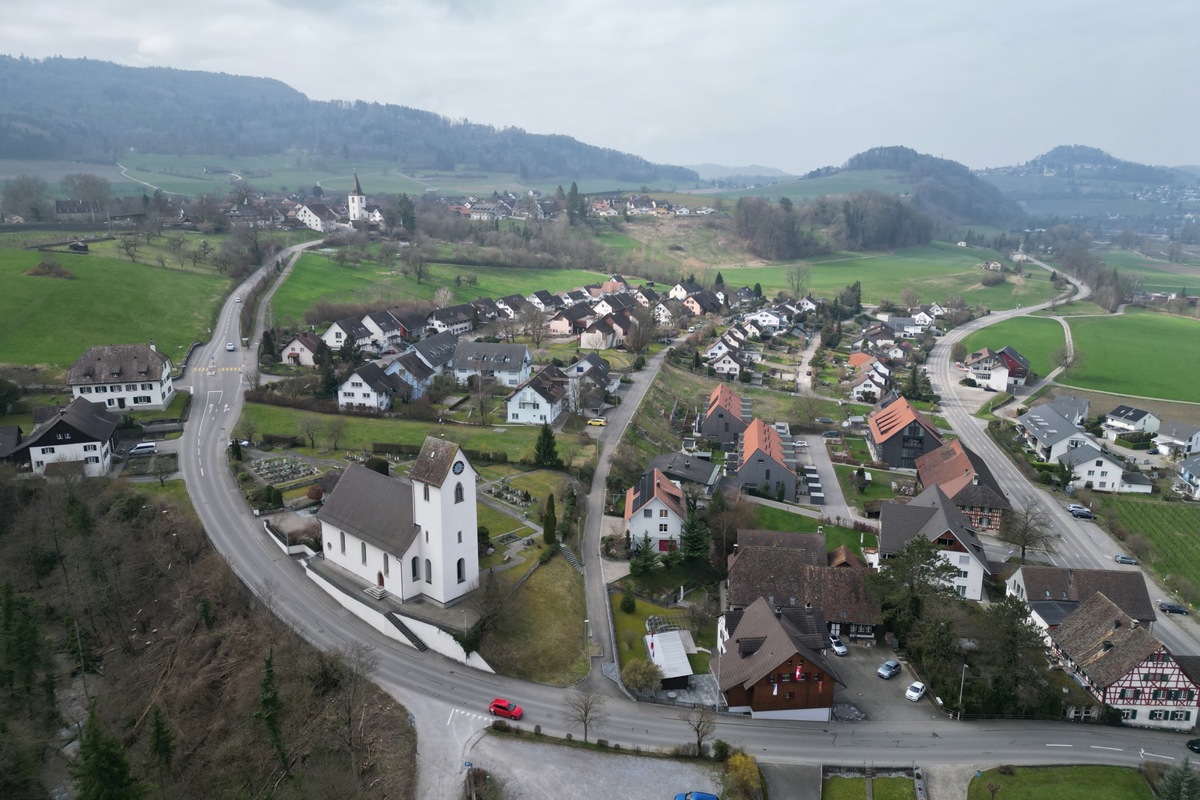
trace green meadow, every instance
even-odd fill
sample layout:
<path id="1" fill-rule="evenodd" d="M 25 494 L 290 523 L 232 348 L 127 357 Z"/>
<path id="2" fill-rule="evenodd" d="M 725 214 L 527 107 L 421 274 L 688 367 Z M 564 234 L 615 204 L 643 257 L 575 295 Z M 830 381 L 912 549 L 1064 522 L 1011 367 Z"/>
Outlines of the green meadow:
<path id="1" fill-rule="evenodd" d="M 808 290 L 815 295 L 831 296 L 849 284 L 861 280 L 863 303 L 875 304 L 885 299 L 899 302 L 901 293 L 906 289 L 914 290 L 923 302 L 944 302 L 949 294 L 959 294 L 970 304 L 999 310 L 1036 304 L 1048 300 L 1053 292 L 1048 273 L 1038 268 L 1020 278 L 1009 275 L 1006 283 L 993 287 L 984 287 L 979 283 L 983 273 L 979 266 L 984 261 L 1001 259 L 1000 255 L 990 250 L 978 248 L 961 248 L 945 242 L 886 253 L 839 253 L 806 261 L 809 268 Z M 773 296 L 780 291 L 791 292 L 787 278 L 788 262 L 761 267 L 724 267 L 720 270 L 727 285 L 734 286 L 760 284 L 765 295 Z M 714 279 L 717 270 L 707 270 L 704 275 L 705 280 Z"/>
<path id="2" fill-rule="evenodd" d="M 1129 274 L 1139 279 L 1142 283 L 1142 288 L 1149 292 L 1177 292 L 1183 288 L 1191 295 L 1200 294 L 1200 262 L 1193 260 L 1180 264 L 1172 264 L 1165 261 L 1149 259 L 1135 252 L 1123 250 L 1110 250 L 1097 253 L 1107 265 L 1123 273 Z"/>
<path id="3" fill-rule="evenodd" d="M 1122 315 L 1100 318 L 1071 318 L 1069 322 L 1077 351 L 1083 355 L 1082 363 L 1067 376 L 1057 378 L 1060 384 L 1128 395 L 1188 401 L 1196 401 L 1200 396 L 1200 340 L 1200 320 L 1130 308 Z"/>
<path id="4" fill-rule="evenodd" d="M 465 302 L 481 297 L 496 298 L 514 293 L 526 296 L 535 290 L 544 289 L 553 292 L 577 288 L 585 284 L 604 281 L 607 275 L 581 270 L 554 270 L 482 267 L 437 263 L 429 264 L 427 277 L 420 283 L 401 273 L 399 264 L 388 269 L 376 263 L 367 262 L 342 268 L 322 253 L 308 252 L 300 258 L 286 282 L 278 288 L 272 302 L 276 323 L 283 325 L 301 322 L 306 311 L 319 301 L 374 303 L 384 307 L 417 300 L 431 300 L 438 289 L 444 286 L 453 291 L 454 303 Z M 477 277 L 477 285 L 455 284 L 455 277 Z"/>
<path id="5" fill-rule="evenodd" d="M 1060 323 L 1056 320 L 1031 317 L 1019 317 L 1006 320 L 971 333 L 962 340 L 970 353 L 987 347 L 996 350 L 1010 345 L 1031 361 L 1031 367 L 1039 376 L 1046 376 L 1054 367 L 1051 358 L 1053 353 L 1065 344 L 1065 336 Z"/>
<path id="6" fill-rule="evenodd" d="M 31 276 L 24 274 L 46 257 L 36 251 L 0 250 L 0 316 L 5 322 L 5 333 L 0 339 L 0 363 L 68 367 L 91 345 L 145 342 L 153 338 L 159 349 L 177 361 L 194 341 L 208 339 L 208 330 L 219 303 L 229 289 L 229 279 L 217 275 L 186 272 L 95 255 L 57 258 L 62 267 L 75 275 L 73 279 Z"/>
<path id="7" fill-rule="evenodd" d="M 912 183 L 906 180 L 902 173 L 892 170 L 863 170 L 845 172 L 832 175 L 802 179 L 745 189 L 722 192 L 716 196 L 733 199 L 749 196 L 775 199 L 785 196 L 795 201 L 825 196 L 848 194 L 868 190 L 874 190 L 889 194 L 909 194 L 912 189 Z"/>

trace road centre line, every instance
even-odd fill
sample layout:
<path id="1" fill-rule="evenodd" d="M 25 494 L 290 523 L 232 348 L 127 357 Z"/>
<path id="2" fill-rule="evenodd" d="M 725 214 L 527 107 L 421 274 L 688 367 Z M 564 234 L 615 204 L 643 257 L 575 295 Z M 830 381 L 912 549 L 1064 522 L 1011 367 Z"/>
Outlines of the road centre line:
<path id="1" fill-rule="evenodd" d="M 1049 747 L 1073 747 L 1073 744 L 1061 744 L 1049 743 L 1044 746 Z"/>
<path id="2" fill-rule="evenodd" d="M 1091 749 L 1097 749 L 1110 751 L 1123 752 L 1124 748 L 1119 748 L 1102 746 L 1090 745 Z"/>

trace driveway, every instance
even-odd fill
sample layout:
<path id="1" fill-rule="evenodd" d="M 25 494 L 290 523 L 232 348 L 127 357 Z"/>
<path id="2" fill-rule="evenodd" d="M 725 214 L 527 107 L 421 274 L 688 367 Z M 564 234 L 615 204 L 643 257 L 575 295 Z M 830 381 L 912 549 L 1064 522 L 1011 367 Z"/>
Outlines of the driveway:
<path id="1" fill-rule="evenodd" d="M 880 646 L 868 647 L 849 644 L 849 654 L 844 657 L 830 656 L 833 666 L 846 685 L 835 692 L 834 702 L 852 704 L 865 714 L 868 721 L 913 722 L 948 719 L 946 715 L 938 710 L 930 696 L 917 703 L 905 700 L 904 693 L 908 685 L 918 679 L 912 672 L 907 663 L 902 661 L 902 672 L 889 680 L 880 679 L 875 672 L 886 659 L 894 657 L 889 648 Z"/>

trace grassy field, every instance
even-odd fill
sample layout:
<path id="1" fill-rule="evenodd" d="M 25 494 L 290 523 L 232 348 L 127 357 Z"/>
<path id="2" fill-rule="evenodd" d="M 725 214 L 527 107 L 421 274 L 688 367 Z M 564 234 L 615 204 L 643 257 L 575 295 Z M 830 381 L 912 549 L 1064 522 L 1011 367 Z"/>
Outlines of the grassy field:
<path id="1" fill-rule="evenodd" d="M 1111 509 L 1120 525 L 1132 534 L 1140 535 L 1149 541 L 1152 555 L 1146 560 L 1165 578 L 1181 578 L 1193 587 L 1200 587 L 1200 505 L 1179 503 L 1166 503 L 1159 500 L 1124 498 L 1105 495 L 1095 495 L 1105 514 Z M 1196 602 L 1200 597 L 1190 597 L 1189 602 Z"/>
<path id="2" fill-rule="evenodd" d="M 1200 340 L 1200 320 L 1179 317 L 1137 309 L 1128 309 L 1125 314 L 1106 318 L 1078 318 L 1069 320 L 1077 351 L 1083 354 L 1084 362 L 1065 378 L 1059 377 L 1058 382 L 1071 386 L 1128 395 L 1190 401 L 1200 399 L 1200 349 L 1193 344 Z"/>
<path id="3" fill-rule="evenodd" d="M 1061 324 L 1055 320 L 1018 317 L 992 325 L 969 334 L 962 340 L 970 353 L 986 347 L 997 350 L 1010 345 L 1031 361 L 1031 367 L 1039 376 L 1045 376 L 1054 368 L 1050 356 L 1066 342 Z"/>
<path id="4" fill-rule="evenodd" d="M 539 508 L 544 505 L 548 496 L 552 493 L 556 496 L 557 507 L 561 510 L 561 501 L 570 482 L 570 478 L 564 473 L 550 470 L 537 470 L 513 477 L 507 480 L 508 485 L 531 494 Z"/>
<path id="5" fill-rule="evenodd" d="M 967 800 L 989 800 L 992 796 L 986 787 L 990 783 L 1002 786 L 996 797 L 1006 800 L 1044 800 L 1049 797 L 1058 800 L 1151 800 L 1154 796 L 1144 778 L 1136 769 L 1110 766 L 1059 766 L 1055 767 L 1016 767 L 1012 776 L 1001 775 L 995 770 L 984 771 L 982 776 L 971 781 Z"/>
<path id="6" fill-rule="evenodd" d="M 421 444 L 428 435 L 439 436 L 444 432 L 437 423 L 398 419 L 345 417 L 345 432 L 339 444 L 339 451 L 369 451 L 373 442 Z M 537 427 L 515 427 L 503 428 L 448 424 L 444 431 L 446 437 L 465 448 L 493 452 L 506 452 L 513 461 L 526 456 L 531 458 L 539 432 Z M 247 403 L 243 412 L 255 425 L 258 437 L 266 433 L 298 436 L 300 420 L 308 415 L 327 420 L 332 416 L 255 403 Z M 573 452 L 577 458 L 590 458 L 595 445 L 576 442 Z M 329 455 L 324 451 L 297 447 L 299 453 Z M 318 435 L 318 448 L 325 446 L 324 435 Z M 560 444 L 561 455 L 565 444 Z"/>
<path id="7" fill-rule="evenodd" d="M 44 254 L 28 251 L 0 250 L 0 318 L 4 319 L 5 335 L 0 338 L 0 363 L 67 367 L 93 344 L 140 343 L 154 339 L 159 350 L 178 361 L 193 341 L 206 340 L 218 304 L 228 290 L 229 280 L 215 275 L 196 274 L 97 256 L 59 257 L 59 263 L 76 276 L 73 280 L 24 275 L 44 258 Z"/>
<path id="8" fill-rule="evenodd" d="M 559 686 L 569 685 L 586 676 L 590 662 L 584 649 L 584 620 L 587 612 L 582 578 L 559 556 L 539 568 L 512 598 L 512 606 L 485 636 L 479 652 L 497 672 L 521 679 Z"/>
<path id="9" fill-rule="evenodd" d="M 857 170 L 813 178 L 808 178 L 759 187 L 721 192 L 715 195 L 733 200 L 742 197 L 763 197 L 773 201 L 785 196 L 795 201 L 831 195 L 849 194 L 867 190 L 874 190 L 889 194 L 907 194 L 912 192 L 912 183 L 905 180 L 903 173 L 892 170 Z"/>
<path id="10" fill-rule="evenodd" d="M 768 530 L 815 533 L 820 523 L 818 519 L 763 505 L 755 505 L 755 527 Z M 875 547 L 875 535 L 868 533 L 864 534 L 849 528 L 826 524 L 823 527 L 826 540 L 827 550 L 831 551 L 842 544 L 861 555 L 862 546 Z"/>
<path id="11" fill-rule="evenodd" d="M 1029 316 L 1043 317 L 1056 316 L 1073 316 L 1088 315 L 1105 316 L 1109 314 L 1107 310 L 1089 301 L 1070 301 L 1053 308 L 1044 309 L 1033 313 Z"/>
<path id="12" fill-rule="evenodd" d="M 1141 280 L 1143 290 L 1150 292 L 1175 292 L 1185 288 L 1189 295 L 1200 294 L 1200 263 L 1193 261 L 1189 263 L 1175 264 L 1164 261 L 1148 259 L 1135 252 L 1120 250 L 1105 250 L 1096 253 L 1108 265 L 1118 269 L 1121 273 L 1131 274 Z"/>
<path id="13" fill-rule="evenodd" d="M 495 298 L 515 293 L 525 296 L 540 288 L 555 292 L 605 280 L 606 275 L 580 270 L 547 270 L 479 267 L 436 263 L 429 264 L 427 277 L 420 283 L 401 274 L 398 266 L 389 269 L 375 263 L 364 263 L 356 266 L 340 267 L 322 253 L 307 253 L 301 257 L 287 280 L 276 292 L 272 305 L 276 320 L 285 325 L 303 320 L 305 312 L 318 301 L 370 303 L 385 307 L 411 301 L 431 300 L 438 289 L 444 286 L 452 290 L 455 302 L 465 302 L 480 297 Z M 479 279 L 476 286 L 454 284 L 457 275 L 474 275 Z"/>
<path id="14" fill-rule="evenodd" d="M 842 288 L 861 280 L 863 303 L 874 304 L 886 299 L 899 302 L 901 292 L 908 287 L 916 292 L 922 302 L 945 302 L 949 294 L 959 294 L 971 305 L 999 309 L 1032 305 L 1049 299 L 1053 290 L 1048 273 L 1039 269 L 995 287 L 983 287 L 980 283 L 982 261 L 1004 259 L 1000 253 L 980 248 L 959 248 L 946 242 L 936 242 L 929 245 L 887 253 L 840 253 L 807 261 L 810 270 L 808 289 L 814 295 L 832 296 Z M 729 286 L 761 284 L 765 296 L 771 296 L 780 291 L 791 291 L 786 282 L 789 262 L 765 266 L 721 268 L 723 277 Z M 716 277 L 714 270 L 704 276 L 707 281 Z"/>

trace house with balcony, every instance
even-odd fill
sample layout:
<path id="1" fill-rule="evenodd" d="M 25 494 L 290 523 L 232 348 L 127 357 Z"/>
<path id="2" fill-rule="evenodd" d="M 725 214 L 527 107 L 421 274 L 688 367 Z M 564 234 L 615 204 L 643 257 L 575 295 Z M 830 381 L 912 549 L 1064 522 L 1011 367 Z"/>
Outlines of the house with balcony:
<path id="1" fill-rule="evenodd" d="M 340 385 L 337 392 L 339 410 L 366 412 L 380 412 L 390 409 L 395 399 L 407 400 L 410 394 L 409 385 L 395 375 L 387 373 L 373 362 L 366 362 L 356 368 Z"/>
<path id="2" fill-rule="evenodd" d="M 1200 452 L 1200 427 L 1168 420 L 1163 420 L 1153 441 L 1154 446 L 1164 455 L 1175 457 L 1185 458 Z"/>
<path id="3" fill-rule="evenodd" d="M 569 378 L 557 366 L 549 365 L 534 375 L 506 398 L 508 423 L 518 424 L 539 425 L 545 423 L 553 424 L 566 408 L 570 386 Z"/>
<path id="4" fill-rule="evenodd" d="M 1180 462 L 1177 467 L 1177 482 L 1175 486 L 1176 492 L 1194 500 L 1200 500 L 1200 455 L 1195 455 Z"/>
<path id="5" fill-rule="evenodd" d="M 1083 430 L 1056 412 L 1049 405 L 1045 404 L 1033 408 L 1025 414 L 1018 417 L 1016 421 L 1017 430 L 1021 434 L 1028 449 L 1034 452 L 1039 461 L 1046 462 L 1056 461 L 1069 450 L 1094 443 L 1092 437 Z"/>
<path id="6" fill-rule="evenodd" d="M 457 335 L 461 335 L 472 330 L 476 319 L 474 309 L 471 304 L 465 303 L 434 310 L 427 316 L 427 326 L 429 330 L 438 333 L 448 332 Z"/>
<path id="7" fill-rule="evenodd" d="M 1072 476 L 1071 482 L 1074 486 L 1102 492 L 1148 494 L 1152 492 L 1153 482 L 1142 474 L 1125 470 L 1123 462 L 1109 454 L 1100 450 L 1093 445 L 1090 444 L 1071 449 L 1056 459 L 1071 470 Z"/>
<path id="8" fill-rule="evenodd" d="M 1114 441 L 1127 435 L 1140 433 L 1151 434 L 1157 433 L 1161 424 L 1161 419 L 1151 412 L 1123 404 L 1115 408 L 1106 415 L 1102 425 L 1105 438 Z"/>
<path id="9" fill-rule="evenodd" d="M 893 468 L 915 469 L 917 458 L 942 446 L 943 442 L 936 425 L 905 398 L 900 397 L 894 401 L 874 412 L 868 418 L 868 433 L 867 442 L 873 460 L 884 463 Z"/>
<path id="10" fill-rule="evenodd" d="M 532 367 L 532 358 L 527 345 L 460 341 L 456 347 L 453 359 L 453 374 L 458 384 L 467 384 L 471 376 L 494 381 L 497 386 L 516 387 L 529 380 Z"/>

